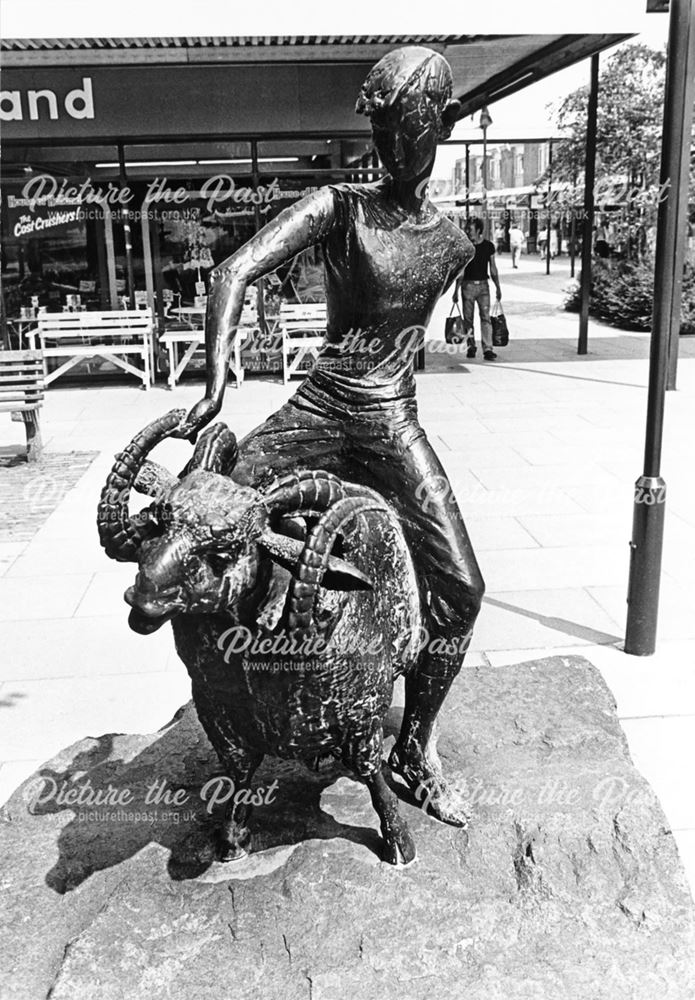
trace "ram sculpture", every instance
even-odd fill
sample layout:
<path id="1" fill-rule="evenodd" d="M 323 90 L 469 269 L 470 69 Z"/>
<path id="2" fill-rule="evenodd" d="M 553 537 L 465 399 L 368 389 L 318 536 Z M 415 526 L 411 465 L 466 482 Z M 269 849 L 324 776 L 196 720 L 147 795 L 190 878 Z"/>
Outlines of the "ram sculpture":
<path id="1" fill-rule="evenodd" d="M 412 862 L 416 849 L 394 792 L 385 779 L 382 752 L 384 718 L 390 706 L 395 678 L 409 671 L 417 660 L 423 626 L 421 604 L 412 560 L 394 509 L 378 493 L 319 470 L 298 471 L 254 489 L 239 485 L 231 477 L 238 453 L 235 435 L 221 422 L 200 434 L 191 459 L 178 477 L 148 459 L 149 452 L 179 426 L 185 411 L 175 409 L 147 426 L 116 458 L 101 495 L 98 512 L 99 538 L 109 558 L 139 564 L 135 582 L 125 593 L 131 629 L 147 635 L 171 620 L 177 652 L 191 676 L 193 700 L 202 726 L 235 788 L 247 788 L 264 755 L 310 762 L 332 755 L 367 786 L 380 821 L 384 860 L 396 865 Z M 236 794 L 220 825 L 218 850 L 222 861 L 242 857 L 250 806 Z M 137 514 L 129 511 L 132 489 L 152 497 L 151 504 Z"/>

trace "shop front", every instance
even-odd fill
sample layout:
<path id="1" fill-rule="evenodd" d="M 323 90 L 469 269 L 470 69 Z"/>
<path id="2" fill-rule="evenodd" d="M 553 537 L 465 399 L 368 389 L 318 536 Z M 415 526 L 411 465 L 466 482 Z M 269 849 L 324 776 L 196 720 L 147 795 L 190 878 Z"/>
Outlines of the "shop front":
<path id="1" fill-rule="evenodd" d="M 380 175 L 365 122 L 353 113 L 354 98 L 367 67 L 349 64 L 322 76 L 318 66 L 233 67 L 103 67 L 6 71 L 1 105 L 6 138 L 3 160 L 2 227 L 2 288 L 7 335 L 16 345 L 40 310 L 57 311 L 151 307 L 160 332 L 173 325 L 202 327 L 209 272 L 283 209 L 323 184 L 374 179 Z M 277 313 L 280 302 L 313 302 L 323 297 L 321 265 L 316 251 L 308 250 L 257 288 L 260 323 Z"/>
<path id="2" fill-rule="evenodd" d="M 527 85 L 532 66 L 534 80 L 614 43 L 623 36 L 479 36 L 231 37 L 7 40 L 0 110 L 3 131 L 2 250 L 2 329 L 4 344 L 19 345 L 40 311 L 151 309 L 158 336 L 176 324 L 198 330 L 202 327 L 209 273 L 279 212 L 315 188 L 331 183 L 375 180 L 380 174 L 367 119 L 354 113 L 355 100 L 368 69 L 396 44 L 426 44 L 442 52 L 451 64 L 462 116 L 468 116 L 500 94 L 509 94 Z M 262 332 L 284 303 L 312 303 L 323 297 L 319 252 L 311 249 L 258 285 L 256 308 Z"/>

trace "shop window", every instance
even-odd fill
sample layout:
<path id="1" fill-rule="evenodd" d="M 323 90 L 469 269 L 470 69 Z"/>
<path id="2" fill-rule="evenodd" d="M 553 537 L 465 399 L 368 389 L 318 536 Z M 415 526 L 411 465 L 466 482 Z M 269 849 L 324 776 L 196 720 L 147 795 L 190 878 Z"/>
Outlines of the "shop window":
<path id="1" fill-rule="evenodd" d="M 255 207 L 248 202 L 220 201 L 213 202 L 198 190 L 191 190 L 184 205 L 152 208 L 156 243 L 156 250 L 164 290 L 168 288 L 183 305 L 192 304 L 198 296 L 207 294 L 207 277 L 212 267 L 224 261 L 252 237 L 257 229 Z M 244 185 L 235 183 L 235 191 L 252 191 L 247 178 Z"/>
<path id="2" fill-rule="evenodd" d="M 250 141 L 126 144 L 122 150 L 128 192 L 123 198 L 119 152 L 117 146 L 12 147 L 5 150 L 2 207 L 2 281 L 7 315 L 16 316 L 35 303 L 55 311 L 67 307 L 68 296 L 79 296 L 84 309 L 119 308 L 129 291 L 153 298 L 163 315 L 163 292 L 185 306 L 205 294 L 210 269 L 230 256 L 280 211 L 317 188 L 330 182 L 371 182 L 383 175 L 370 139 L 334 137 L 259 141 L 256 148 L 258 176 L 254 176 L 253 149 Z M 271 313 L 278 300 L 309 301 L 323 299 L 323 270 L 319 248 L 310 248 L 265 284 Z M 43 176 L 42 200 L 29 205 L 28 181 L 37 191 Z M 95 192 L 111 192 L 106 205 L 95 200 Z"/>
<path id="3" fill-rule="evenodd" d="M 85 307 L 99 308 L 107 304 L 109 295 L 106 250 L 107 241 L 103 213 L 94 200 L 94 165 L 98 158 L 115 152 L 112 147 L 31 148 L 7 148 L 3 160 L 2 233 L 2 281 L 6 315 L 12 318 L 37 305 L 58 311 L 65 306 L 68 295 L 78 295 Z"/>

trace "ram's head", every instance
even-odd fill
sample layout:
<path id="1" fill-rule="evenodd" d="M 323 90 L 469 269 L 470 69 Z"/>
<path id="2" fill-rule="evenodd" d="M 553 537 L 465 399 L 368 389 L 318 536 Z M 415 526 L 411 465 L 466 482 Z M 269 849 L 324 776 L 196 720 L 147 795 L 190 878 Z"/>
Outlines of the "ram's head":
<path id="1" fill-rule="evenodd" d="M 135 584 L 127 589 L 124 600 L 131 606 L 129 625 L 137 632 L 149 634 L 179 613 L 209 614 L 230 609 L 259 585 L 259 565 L 269 557 L 281 573 L 294 574 L 306 604 L 306 582 L 334 589 L 369 589 L 371 583 L 354 567 L 331 553 L 337 532 L 319 532 L 323 541 L 317 552 L 316 533 L 307 540 L 305 511 L 316 517 L 342 503 L 352 510 L 359 501 L 348 499 L 342 481 L 324 472 L 298 473 L 275 481 L 263 492 L 236 484 L 231 478 L 238 452 L 235 435 L 222 423 L 201 434 L 191 459 L 178 478 L 146 458 L 152 449 L 179 426 L 185 411 L 173 410 L 144 429 L 117 457 L 101 494 L 97 520 L 101 542 L 109 558 L 139 563 Z M 153 502 L 138 514 L 129 513 L 131 489 L 151 496 Z M 280 611 L 279 595 L 270 593 L 264 596 L 274 600 Z M 272 580 L 266 580 L 267 590 L 272 591 Z"/>

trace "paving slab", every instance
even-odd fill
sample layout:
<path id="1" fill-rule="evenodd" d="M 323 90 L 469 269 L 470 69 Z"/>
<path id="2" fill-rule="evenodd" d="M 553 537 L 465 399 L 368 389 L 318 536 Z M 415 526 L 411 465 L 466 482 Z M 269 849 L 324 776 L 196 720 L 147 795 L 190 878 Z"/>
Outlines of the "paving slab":
<path id="1" fill-rule="evenodd" d="M 109 613 L 93 617 L 82 616 L 59 619 L 39 619 L 32 621 L 30 629 L 24 621 L 0 622 L 0 647 L 3 657 L 3 679 L 10 682 L 20 679 L 94 677 L 139 671 L 164 670 L 172 644 L 169 636 L 164 633 L 151 636 L 145 654 L 141 640 L 128 626 L 125 604 L 122 611 L 109 603 Z"/>
<path id="2" fill-rule="evenodd" d="M 626 587 L 629 564 L 626 545 L 621 541 L 609 544 L 599 545 L 567 546 L 529 549 L 520 556 L 514 556 L 510 551 L 500 550 L 488 551 L 484 560 L 484 575 L 488 588 L 494 592 L 527 590 L 532 591 L 553 588 L 582 587 L 597 585 Z"/>
<path id="3" fill-rule="evenodd" d="M 29 622 L 47 617 L 71 617 L 75 612 L 91 580 L 91 575 L 83 573 L 67 574 L 57 574 L 55 566 L 53 574 L 24 578 L 9 578 L 6 574 L 0 580 L 0 622 L 15 621 Z"/>
<path id="4" fill-rule="evenodd" d="M 471 648 L 484 651 L 490 656 L 494 650 L 552 649 L 573 644 L 578 645 L 611 644 L 621 640 L 622 626 L 596 603 L 588 590 L 577 587 L 495 592 L 487 592 L 473 634 Z"/>
<path id="5" fill-rule="evenodd" d="M 6 681 L 0 689 L 3 725 L 0 731 L 0 761 L 14 761 L 31 757 L 45 760 L 75 738 L 75 717 L 81 718 L 80 728 L 83 735 L 100 736 L 104 733 L 126 731 L 135 726 L 150 730 L 155 728 L 161 718 L 174 712 L 178 706 L 190 696 L 190 683 L 186 673 L 141 671 L 137 669 L 117 674 L 89 676 L 75 675 L 65 678 L 18 679 Z"/>

